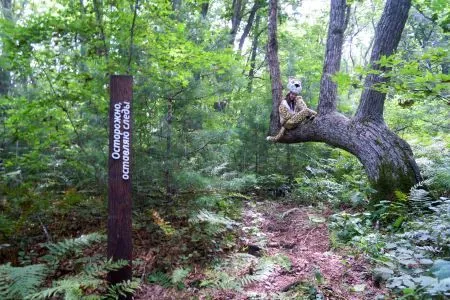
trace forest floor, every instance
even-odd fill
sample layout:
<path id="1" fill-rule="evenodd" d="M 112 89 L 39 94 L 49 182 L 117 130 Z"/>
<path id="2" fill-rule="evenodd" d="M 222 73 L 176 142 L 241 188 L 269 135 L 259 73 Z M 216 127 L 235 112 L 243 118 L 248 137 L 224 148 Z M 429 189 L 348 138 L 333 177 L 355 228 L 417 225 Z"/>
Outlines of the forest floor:
<path id="1" fill-rule="evenodd" d="M 241 240 L 245 246 L 240 251 L 245 255 L 255 257 L 244 262 L 238 262 L 237 269 L 223 268 L 222 270 L 241 278 L 257 273 L 258 260 L 265 258 L 283 258 L 289 265 L 284 267 L 277 265 L 269 270 L 271 272 L 259 277 L 252 277 L 259 280 L 247 280 L 237 289 L 222 289 L 218 286 L 202 288 L 195 287 L 194 283 L 205 279 L 205 274 L 208 270 L 203 269 L 196 270 L 186 280 L 186 289 L 179 291 L 175 289 L 164 288 L 158 285 L 143 285 L 137 294 L 135 299 L 375 299 L 379 296 L 384 295 L 386 291 L 376 286 L 372 279 L 371 266 L 364 258 L 350 249 L 344 250 L 333 250 L 330 244 L 330 238 L 326 220 L 332 210 L 306 207 L 280 202 L 265 201 L 263 202 L 249 202 L 245 206 L 241 227 L 246 236 Z"/>

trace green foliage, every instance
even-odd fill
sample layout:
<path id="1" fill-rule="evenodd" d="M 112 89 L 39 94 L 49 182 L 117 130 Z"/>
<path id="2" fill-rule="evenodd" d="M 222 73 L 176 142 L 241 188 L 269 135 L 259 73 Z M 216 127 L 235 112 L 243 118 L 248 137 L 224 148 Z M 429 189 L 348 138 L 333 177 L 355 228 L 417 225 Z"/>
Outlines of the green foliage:
<path id="1" fill-rule="evenodd" d="M 62 295 L 64 296 L 64 299 L 72 300 L 79 299 L 83 296 L 83 290 L 88 289 L 95 289 L 99 287 L 103 282 L 102 280 L 82 276 L 77 278 L 73 277 L 53 282 L 53 287 L 45 289 L 37 293 L 28 296 L 27 299 L 47 299 L 55 296 Z M 98 300 L 101 297 L 97 297 Z"/>
<path id="2" fill-rule="evenodd" d="M 92 245 L 93 244 L 102 242 L 106 240 L 106 236 L 95 232 L 85 235 L 81 235 L 80 237 L 72 239 L 66 239 L 62 241 L 55 243 L 46 243 L 46 248 L 50 251 L 44 258 L 50 263 L 57 263 L 64 258 L 73 255 L 82 255 L 82 250 Z"/>
<path id="3" fill-rule="evenodd" d="M 441 27 L 443 31 L 448 33 L 450 30 L 450 6 L 448 2 L 444 0 L 415 0 L 414 3 L 422 13 L 424 13 L 427 17 L 431 19 L 435 22 Z"/>
<path id="4" fill-rule="evenodd" d="M 191 271 L 189 268 L 176 268 L 171 275 L 165 273 L 160 271 L 152 272 L 147 278 L 147 282 L 160 285 L 166 288 L 175 287 L 180 290 L 185 288 L 184 281 Z"/>
<path id="5" fill-rule="evenodd" d="M 278 265 L 286 269 L 290 269 L 290 263 L 289 258 L 281 255 L 271 256 L 266 256 L 259 258 L 260 259 L 248 254 L 238 253 L 220 262 L 215 268 L 207 272 L 207 279 L 202 281 L 201 286 L 210 286 L 226 290 L 242 290 L 242 288 L 252 283 L 266 280 Z M 243 271 L 247 271 L 250 273 L 242 274 Z"/>
<path id="6" fill-rule="evenodd" d="M 323 158 L 311 159 L 305 168 L 306 172 L 299 177 L 295 178 L 296 184 L 293 196 L 300 201 L 304 198 L 309 204 L 312 200 L 317 201 L 321 201 L 325 200 L 337 207 L 342 206 L 361 207 L 366 205 L 371 195 L 374 191 L 370 185 L 360 163 L 355 158 L 340 150 L 335 149 L 329 154 L 330 158 Z"/>
<path id="7" fill-rule="evenodd" d="M 113 285 L 109 286 L 106 294 L 101 298 L 106 299 L 119 299 L 119 297 L 133 294 L 139 287 L 140 283 L 138 280 L 127 280 L 127 281 Z"/>
<path id="8" fill-rule="evenodd" d="M 223 247 L 230 248 L 235 245 L 234 231 L 232 231 L 238 227 L 239 223 L 225 216 L 220 215 L 207 210 L 201 210 L 191 217 L 189 221 L 192 226 L 191 240 L 194 242 L 203 244 L 208 243 L 212 243 L 215 249 L 219 250 L 223 248 Z"/>
<path id="9" fill-rule="evenodd" d="M 21 267 L 13 267 L 9 264 L 0 266 L 0 296 L 6 299 L 46 299 L 59 296 L 63 296 L 66 299 L 79 299 L 86 296 L 90 299 L 118 298 L 118 296 L 135 291 L 139 284 L 139 281 L 134 280 L 109 287 L 106 278 L 107 272 L 119 270 L 130 263 L 128 261 L 120 260 L 115 262 L 98 257 L 86 257 L 82 256 L 82 251 L 96 243 L 104 241 L 104 236 L 97 233 L 93 233 L 73 239 L 68 239 L 55 243 L 48 243 L 46 246 L 49 251 L 48 255 L 43 257 L 47 264 L 37 264 Z M 60 267 L 63 260 L 71 259 L 71 264 L 82 267 L 78 269 L 75 269 L 75 273 L 69 274 L 63 278 L 54 280 L 51 287 L 43 288 L 44 280 L 48 276 L 54 274 L 55 270 Z"/>
<path id="10" fill-rule="evenodd" d="M 374 276 L 376 280 L 388 281 L 386 286 L 406 296 L 412 293 L 420 297 L 431 297 L 448 295 L 450 288 L 448 281 L 449 275 L 448 271 L 449 262 L 439 257 L 448 257 L 450 250 L 450 221 L 449 217 L 450 200 L 448 199 L 430 208 L 434 214 L 427 214 L 417 217 L 417 213 L 414 219 L 403 224 L 404 233 L 397 233 L 389 235 L 383 235 L 379 232 L 374 232 L 370 225 L 365 227 L 361 227 L 361 219 L 359 215 L 349 216 L 344 218 L 340 215 L 334 217 L 334 221 L 330 226 L 338 237 L 343 241 L 349 243 L 368 254 L 380 266 L 374 269 Z"/>
<path id="11" fill-rule="evenodd" d="M 330 219 L 331 221 L 330 228 L 333 230 L 336 237 L 344 242 L 349 242 L 354 236 L 363 235 L 367 232 L 371 225 L 371 221 L 366 218 L 371 214 L 367 213 L 362 214 L 358 213 L 353 214 L 349 214 L 345 212 L 336 214 L 332 215 Z"/>
<path id="12" fill-rule="evenodd" d="M 0 297 L 3 299 L 23 299 L 29 295 L 36 292 L 40 286 L 41 286 L 49 271 L 47 266 L 43 264 L 39 264 L 20 267 L 14 267 L 9 264 L 0 265 Z"/>
<path id="13" fill-rule="evenodd" d="M 153 230 L 185 252 L 175 259 L 184 260 L 236 248 L 243 200 L 279 196 L 280 188 L 287 199 L 314 206 L 326 201 L 339 209 L 356 209 L 358 213 L 336 214 L 332 224 L 336 239 L 356 245 L 377 258 L 383 257 L 385 241 L 373 227 L 411 234 L 419 241 L 429 235 L 432 241 L 414 246 L 432 257 L 448 254 L 445 237 L 421 224 L 413 230 L 410 216 L 421 211 L 443 215 L 435 209 L 448 197 L 450 178 L 447 131 L 448 73 L 448 4 L 442 0 L 416 0 L 415 5 L 425 17 L 413 10 L 397 54 L 381 58 L 380 65 L 391 69 L 384 73 L 391 83 L 376 87 L 388 93 L 385 117 L 388 126 L 413 145 L 425 182 L 406 195 L 397 191 L 395 200 L 382 202 L 369 215 L 363 212 L 373 193 L 359 162 L 348 153 L 317 144 L 275 145 L 266 142 L 271 106 L 270 76 L 266 70 L 266 27 L 252 28 L 242 51 L 234 51 L 229 39 L 230 2 L 213 4 L 205 17 L 200 11 L 205 3 L 186 1 L 139 1 L 136 17 L 129 1 L 80 1 L 52 0 L 42 4 L 35 1 L 16 2 L 0 21 L 0 240 L 23 248 L 22 262 L 43 261 L 50 277 L 67 272 L 64 278 L 50 278 L 54 284 L 36 297 L 96 298 L 101 291 L 111 297 L 134 288 L 137 282 L 132 281 L 108 290 L 104 281 L 105 272 L 120 267 L 104 260 L 83 256 L 83 250 L 104 240 L 96 234 L 44 245 L 49 252 L 43 258 L 26 252 L 31 243 L 42 238 L 42 227 L 47 227 L 53 236 L 73 234 L 72 224 L 105 219 L 105 200 L 107 188 L 108 74 L 127 73 L 133 75 L 134 157 L 133 174 L 137 221 L 133 225 Z M 280 12 L 279 51 L 283 79 L 294 74 L 303 80 L 303 97 L 311 108 L 317 105 L 322 72 L 328 13 L 318 16 L 316 22 L 297 17 L 296 11 Z M 349 22 L 341 72 L 332 77 L 338 86 L 340 111 L 349 116 L 356 110 L 364 75 L 377 71 L 363 68 L 368 41 L 357 34 L 367 35 L 381 12 L 382 1 L 350 1 L 355 9 Z M 204 284 L 238 290 L 251 282 L 260 281 L 276 267 L 289 265 L 287 260 L 254 260 L 247 257 L 241 264 L 253 263 L 246 274 L 220 266 L 211 273 Z M 178 268 L 168 275 L 154 274 L 154 281 L 180 287 L 189 272 L 187 268 Z M 265 3 L 256 14 L 262 18 L 268 12 Z M 247 16 L 252 3 L 243 4 L 242 16 Z M 214 105 L 226 101 L 226 108 L 220 111 Z M 21 288 L 38 292 L 39 285 L 28 288 L 25 283 Z M 74 268 L 66 271 L 63 262 L 68 260 Z M 445 232 L 438 220 L 427 220 Z M 56 230 L 55 221 L 67 220 Z M 253 53 L 249 44 L 260 43 Z M 257 243 L 265 244 L 262 233 Z M 241 230 L 256 231 L 255 226 Z M 307 285 L 297 288 L 309 290 Z"/>
<path id="14" fill-rule="evenodd" d="M 183 282 L 189 274 L 191 270 L 189 268 L 183 269 L 185 268 L 177 268 L 172 272 L 171 279 L 172 284 L 176 285 L 176 286 L 180 289 L 184 288 L 184 284 Z"/>
<path id="15" fill-rule="evenodd" d="M 157 284 L 162 286 L 168 288 L 172 286 L 172 281 L 170 276 L 165 273 L 160 271 L 158 271 L 150 273 L 147 279 L 148 282 L 151 283 Z"/>

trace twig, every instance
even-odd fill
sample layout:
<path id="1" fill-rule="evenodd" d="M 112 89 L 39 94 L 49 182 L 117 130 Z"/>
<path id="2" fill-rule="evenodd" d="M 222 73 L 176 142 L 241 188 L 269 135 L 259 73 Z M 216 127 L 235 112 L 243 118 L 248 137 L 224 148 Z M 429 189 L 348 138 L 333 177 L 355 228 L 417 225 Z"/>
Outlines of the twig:
<path id="1" fill-rule="evenodd" d="M 313 227 L 306 235 L 304 239 L 303 239 L 301 244 L 304 245 L 305 245 L 306 241 L 311 233 L 318 227 Z"/>
<path id="2" fill-rule="evenodd" d="M 43 223 L 39 215 L 38 217 L 37 217 L 40 224 L 42 228 L 47 239 L 47 242 L 52 242 L 52 238 L 50 234 L 47 229 L 47 228 Z"/>

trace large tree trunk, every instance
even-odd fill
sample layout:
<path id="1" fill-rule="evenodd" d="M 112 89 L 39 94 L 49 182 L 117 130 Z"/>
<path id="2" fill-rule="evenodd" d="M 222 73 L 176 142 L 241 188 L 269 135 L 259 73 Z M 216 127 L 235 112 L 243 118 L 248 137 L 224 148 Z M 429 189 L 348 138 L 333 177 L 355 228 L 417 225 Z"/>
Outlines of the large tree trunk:
<path id="1" fill-rule="evenodd" d="M 420 172 L 415 162 L 411 149 L 407 143 L 390 130 L 385 124 L 382 117 L 384 102 L 386 95 L 373 89 L 373 85 L 388 80 L 378 75 L 371 75 L 366 78 L 365 89 L 361 97 L 360 106 L 354 118 L 347 118 L 336 111 L 337 95 L 337 85 L 331 81 L 333 74 L 339 71 L 340 59 L 344 33 L 348 11 L 345 0 L 332 0 L 324 67 L 324 71 L 322 75 L 318 114 L 313 122 L 303 124 L 293 130 L 288 130 L 280 141 L 284 143 L 315 142 L 322 142 L 345 150 L 355 155 L 364 166 L 369 179 L 378 192 L 376 199 L 392 199 L 396 190 L 408 192 L 411 186 L 421 180 Z M 397 46 L 408 15 L 408 11 L 411 5 L 410 0 L 387 0 L 385 8 L 375 33 L 375 40 L 370 63 L 373 67 L 377 67 L 376 62 L 383 55 L 389 55 L 393 53 Z M 278 80 L 273 80 L 272 86 L 273 92 L 273 107 L 271 116 L 270 135 L 276 134 L 280 128 L 278 112 L 279 94 L 274 92 L 278 89 Z M 268 51 L 270 72 L 273 79 L 279 72 L 279 68 L 273 64 L 279 61 L 269 55 L 276 55 L 276 48 Z M 272 15 L 271 8 L 269 22 L 269 34 L 275 34 L 270 29 L 276 19 Z M 276 7 L 276 0 L 271 0 L 271 7 Z M 269 35 L 269 41 L 275 38 Z"/>

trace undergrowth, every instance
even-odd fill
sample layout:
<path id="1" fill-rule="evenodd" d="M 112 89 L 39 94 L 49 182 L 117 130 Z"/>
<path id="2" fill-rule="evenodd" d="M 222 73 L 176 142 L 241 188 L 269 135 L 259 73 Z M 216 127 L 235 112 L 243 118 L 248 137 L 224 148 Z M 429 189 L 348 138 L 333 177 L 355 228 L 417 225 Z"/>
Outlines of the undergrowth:
<path id="1" fill-rule="evenodd" d="M 108 286 L 106 276 L 108 272 L 118 270 L 128 265 L 128 261 L 118 261 L 114 262 L 101 256 L 85 257 L 83 251 L 104 241 L 105 237 L 97 232 L 72 239 L 68 239 L 55 243 L 48 243 L 44 245 L 48 253 L 40 258 L 41 263 L 15 267 L 8 263 L 0 266 L 0 299 L 47 299 L 62 295 L 66 299 L 79 299 L 85 297 L 92 299 L 116 299 L 120 295 L 134 292 L 140 283 L 134 280 L 115 285 Z M 45 278 L 53 278 L 51 287 L 45 286 Z M 68 273 L 62 276 L 57 274 Z"/>

